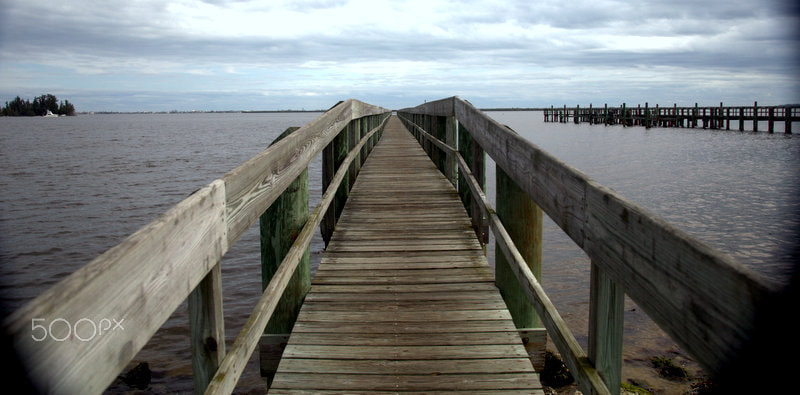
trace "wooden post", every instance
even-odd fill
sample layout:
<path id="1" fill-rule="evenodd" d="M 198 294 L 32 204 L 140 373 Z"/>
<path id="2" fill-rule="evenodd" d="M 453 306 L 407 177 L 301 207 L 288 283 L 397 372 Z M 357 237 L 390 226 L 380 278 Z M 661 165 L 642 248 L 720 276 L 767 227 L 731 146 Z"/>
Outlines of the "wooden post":
<path id="1" fill-rule="evenodd" d="M 359 140 L 357 138 L 358 120 L 351 120 L 348 126 L 348 147 L 353 147 L 357 144 Z M 348 169 L 348 191 L 351 190 L 357 176 L 358 170 L 358 165 L 360 162 L 358 159 L 358 153 L 356 153 L 356 158 L 352 161 L 350 166 Z"/>
<path id="2" fill-rule="evenodd" d="M 192 363 L 194 387 L 194 394 L 202 394 L 214 376 L 225 355 L 226 349 L 225 340 L 223 306 L 220 263 L 217 263 L 205 277 L 190 294 L 188 298 L 188 304 L 190 327 L 190 340 L 192 355 Z"/>
<path id="3" fill-rule="evenodd" d="M 617 286 L 597 265 L 591 264 L 591 271 L 588 354 L 612 394 L 619 394 L 621 382 L 622 350 L 624 315 L 624 293 L 621 287 Z"/>
<path id="4" fill-rule="evenodd" d="M 369 125 L 369 121 L 368 117 L 362 117 L 360 125 L 361 125 L 360 129 L 360 133 L 358 135 L 358 141 L 360 141 L 368 132 Z M 360 158 L 359 173 L 361 168 L 366 161 L 368 154 L 368 150 L 366 144 L 360 149 Z"/>
<path id="5" fill-rule="evenodd" d="M 627 126 L 625 121 L 626 113 L 626 103 L 622 103 L 622 112 L 621 117 L 623 126 Z"/>
<path id="6" fill-rule="evenodd" d="M 482 148 L 473 140 L 468 131 L 461 123 L 458 123 L 458 150 L 477 181 L 485 193 L 486 190 L 485 154 Z M 458 184 L 459 195 L 468 214 L 472 219 L 472 224 L 478 239 L 484 246 L 488 241 L 488 223 L 483 219 L 481 211 L 477 203 L 473 198 L 464 174 L 459 171 L 458 174 L 459 179 Z"/>
<path id="7" fill-rule="evenodd" d="M 542 209 L 497 165 L 496 172 L 497 214 L 515 245 L 536 278 L 541 282 L 542 232 Z M 497 245 L 495 259 L 496 283 L 512 316 L 514 322 L 517 328 L 536 328 L 542 326 L 540 319 L 525 294 L 502 251 L 501 247 Z"/>
<path id="8" fill-rule="evenodd" d="M 334 144 L 332 140 L 323 150 L 322 157 L 322 192 L 324 193 L 328 189 L 330 182 L 334 176 L 335 172 L 334 163 Z M 335 226 L 335 210 L 334 205 L 331 205 L 326 212 L 320 225 L 320 232 L 326 248 L 327 248 Z"/>
<path id="9" fill-rule="evenodd" d="M 308 219 L 308 171 L 306 168 L 260 217 L 262 276 L 262 291 L 266 287 Z M 272 335 L 283 336 L 290 333 L 298 314 L 304 298 L 310 287 L 310 275 L 309 250 L 307 249 L 263 333 L 268 337 Z M 280 359 L 279 353 L 276 358 L 264 358 L 262 353 L 261 372 L 271 382 Z M 299 128 L 288 128 L 273 144 L 291 133 Z"/>
<path id="10" fill-rule="evenodd" d="M 768 106 L 768 132 L 770 133 L 774 133 L 774 111 L 775 107 L 774 106 L 770 106 L 769 108 Z"/>
<path id="11" fill-rule="evenodd" d="M 784 116 L 785 128 L 784 133 L 787 134 L 792 134 L 792 112 L 791 114 L 792 108 L 788 106 L 786 106 L 784 110 Z"/>
<path id="12" fill-rule="evenodd" d="M 738 108 L 739 114 L 739 131 L 744 131 L 744 107 L 740 107 Z"/>
<path id="13" fill-rule="evenodd" d="M 758 132 L 758 108 L 757 101 L 754 102 L 753 113 L 753 130 L 754 132 Z"/>
<path id="14" fill-rule="evenodd" d="M 574 112 L 573 120 L 574 124 L 579 124 L 581 120 L 580 117 L 580 106 L 578 105 L 576 105 Z"/>
<path id="15" fill-rule="evenodd" d="M 445 116 L 433 116 L 433 129 L 430 133 L 441 141 L 446 143 L 447 137 L 447 127 L 446 129 L 447 121 Z M 447 165 L 447 157 L 446 152 L 436 147 L 434 147 L 436 155 L 436 159 L 434 162 L 437 166 L 442 174 L 447 175 L 446 167 Z"/>
<path id="16" fill-rule="evenodd" d="M 608 115 L 608 106 L 606 102 L 604 105 L 604 124 L 607 125 L 609 124 Z"/>
<path id="17" fill-rule="evenodd" d="M 448 146 L 455 149 L 457 148 L 456 133 L 456 122 L 454 116 L 447 116 L 445 122 L 445 141 Z M 455 156 L 451 153 L 447 153 L 446 158 L 446 168 L 445 175 L 455 187 L 457 184 L 457 170 Z"/>
<path id="18" fill-rule="evenodd" d="M 651 126 L 651 120 L 649 108 L 649 103 L 647 102 L 645 103 L 644 114 L 644 125 L 648 130 Z"/>
<path id="19" fill-rule="evenodd" d="M 675 122 L 674 126 L 677 127 L 683 127 L 683 122 L 681 117 L 679 116 L 677 107 L 677 103 L 674 103 L 673 111 L 674 119 L 675 117 Z"/>
<path id="20" fill-rule="evenodd" d="M 728 107 L 726 109 L 725 119 L 726 125 L 726 130 L 730 130 L 731 113 L 731 109 L 732 108 Z"/>
<path id="21" fill-rule="evenodd" d="M 342 130 L 327 147 L 323 150 L 322 163 L 322 174 L 323 193 L 327 190 L 331 180 L 339 169 L 342 163 L 349 152 L 349 134 L 350 124 L 347 124 Z M 349 194 L 349 171 L 345 176 L 337 191 L 333 202 L 329 207 L 321 224 L 320 231 L 326 247 L 335 228 L 335 224 L 340 216 Z"/>

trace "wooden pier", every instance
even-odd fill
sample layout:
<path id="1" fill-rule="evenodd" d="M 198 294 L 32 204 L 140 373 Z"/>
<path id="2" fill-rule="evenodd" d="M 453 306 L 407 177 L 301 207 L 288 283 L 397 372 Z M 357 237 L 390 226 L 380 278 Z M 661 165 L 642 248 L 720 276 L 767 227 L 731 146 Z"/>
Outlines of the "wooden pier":
<path id="1" fill-rule="evenodd" d="M 651 106 L 647 103 L 632 108 L 624 103 L 618 107 L 610 107 L 606 104 L 602 107 L 583 107 L 578 106 L 569 108 L 565 106 L 558 108 L 543 109 L 545 122 L 580 123 L 632 126 L 694 128 L 731 130 L 731 122 L 735 130 L 744 131 L 749 123 L 751 131 L 759 131 L 759 122 L 767 122 L 767 132 L 775 133 L 775 123 L 783 123 L 783 133 L 792 134 L 792 122 L 800 122 L 800 105 L 774 106 L 765 106 L 759 107 L 756 101 L 753 106 L 723 106 L 722 102 L 718 107 L 699 107 L 696 102 L 695 107 L 667 107 Z"/>
<path id="2" fill-rule="evenodd" d="M 269 393 L 341 391 L 345 392 L 394 391 L 515 390 L 541 394 L 541 386 L 511 317 L 494 283 L 494 278 L 455 188 L 438 170 L 395 116 L 389 121 L 380 143 L 366 161 L 354 185 L 298 317 Z"/>
<path id="3" fill-rule="evenodd" d="M 548 336 L 585 394 L 620 393 L 624 300 L 627 295 L 711 375 L 724 380 L 740 376 L 743 354 L 750 358 L 770 351 L 760 347 L 758 323 L 765 319 L 765 304 L 779 299 L 777 286 L 544 151 L 456 96 L 393 112 L 354 100 L 342 101 L 309 124 L 288 131 L 264 151 L 192 195 L 6 318 L 1 325 L 40 392 L 101 394 L 182 302 L 188 299 L 195 393 L 231 394 L 251 355 L 258 349 L 265 388 L 274 393 L 363 392 L 495 392 L 542 393 L 537 372 Z M 547 214 L 591 259 L 588 350 L 584 352 L 541 286 L 542 216 Z M 233 344 L 226 347 L 220 259 L 256 220 L 260 222 L 263 293 Z M 318 155 L 322 155 L 323 198 L 309 215 L 307 166 Z M 314 281 L 310 281 L 309 244 L 318 226 L 327 247 Z M 493 158 L 497 171 L 497 208 L 492 208 L 485 195 L 486 156 Z M 484 253 L 490 231 L 497 243 L 495 273 L 490 272 Z M 101 332 L 89 324 L 106 319 L 124 323 L 124 330 Z M 736 379 L 726 382 L 741 387 Z"/>

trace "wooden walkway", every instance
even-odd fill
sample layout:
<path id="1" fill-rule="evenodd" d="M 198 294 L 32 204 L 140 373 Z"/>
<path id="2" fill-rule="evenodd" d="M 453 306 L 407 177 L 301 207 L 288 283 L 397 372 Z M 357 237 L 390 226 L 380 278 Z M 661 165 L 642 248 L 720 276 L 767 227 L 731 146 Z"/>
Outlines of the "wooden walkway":
<path id="1" fill-rule="evenodd" d="M 369 392 L 492 391 L 542 393 L 541 385 L 499 292 L 494 284 L 494 278 L 455 189 L 438 170 L 397 118 L 393 117 L 389 122 L 380 141 L 361 170 L 294 327 L 271 388 L 270 393 L 309 392 Z"/>

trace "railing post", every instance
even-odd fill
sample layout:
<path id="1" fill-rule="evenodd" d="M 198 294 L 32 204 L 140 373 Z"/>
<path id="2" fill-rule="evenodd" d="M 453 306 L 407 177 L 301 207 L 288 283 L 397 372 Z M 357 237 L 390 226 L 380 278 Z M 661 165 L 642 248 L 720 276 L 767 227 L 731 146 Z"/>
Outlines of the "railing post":
<path id="1" fill-rule="evenodd" d="M 604 380 L 611 394 L 619 394 L 621 381 L 624 302 L 624 293 L 621 287 L 617 286 L 598 266 L 593 263 L 591 269 L 588 352 L 588 356 Z"/>
<path id="2" fill-rule="evenodd" d="M 542 210 L 498 165 L 496 171 L 497 215 L 503 224 L 512 240 L 536 278 L 541 282 L 542 236 Z M 495 268 L 497 285 L 500 290 L 517 328 L 538 328 L 542 326 L 541 321 L 525 294 L 499 245 L 496 249 Z"/>
<path id="3" fill-rule="evenodd" d="M 347 124 L 344 128 L 333 140 L 334 146 L 333 150 L 334 160 L 334 174 L 338 171 L 344 161 L 350 150 L 350 144 L 349 140 L 351 124 Z M 332 207 L 334 207 L 335 217 L 334 225 L 341 215 L 348 198 L 350 189 L 350 176 L 349 172 L 345 172 L 344 177 L 337 191 Z"/>
<path id="4" fill-rule="evenodd" d="M 194 389 L 194 393 L 199 394 L 203 393 L 213 377 L 225 355 L 226 347 L 225 343 L 224 322 L 220 263 L 218 262 L 190 294 L 188 298 L 188 304 L 190 327 L 190 342 L 191 346 Z"/>
<path id="5" fill-rule="evenodd" d="M 433 123 L 433 127 L 430 133 L 442 142 L 446 142 L 446 117 L 442 116 L 432 116 Z M 446 153 L 441 149 L 435 146 L 435 158 L 434 162 L 442 174 L 446 174 L 445 168 L 447 160 Z"/>
<path id="6" fill-rule="evenodd" d="M 322 192 L 324 193 L 328 189 L 330 182 L 335 174 L 336 170 L 334 164 L 334 142 L 332 141 L 323 149 L 321 165 L 322 169 Z M 326 248 L 327 248 L 335 226 L 335 205 L 331 205 L 326 212 L 320 226 L 320 232 Z"/>
<path id="7" fill-rule="evenodd" d="M 322 160 L 322 188 L 323 194 L 328 188 L 330 182 L 336 173 L 349 152 L 349 132 L 350 126 L 348 123 L 323 151 Z M 343 180 L 338 189 L 333 202 L 328 209 L 320 226 L 320 231 L 326 247 L 328 245 L 337 221 L 340 216 L 349 194 L 349 173 L 346 173 Z"/>
<path id="8" fill-rule="evenodd" d="M 456 132 L 456 124 L 454 116 L 447 116 L 445 122 L 445 141 L 448 146 L 454 149 L 457 149 Z M 457 171 L 455 157 L 453 154 L 448 152 L 446 156 L 445 165 L 445 175 L 455 187 L 457 184 Z"/>
<path id="9" fill-rule="evenodd" d="M 305 169 L 260 217 L 262 277 L 262 291 L 266 287 L 308 219 L 308 169 Z M 287 339 L 297 317 L 304 298 L 310 287 L 310 275 L 309 252 L 307 248 L 302 258 L 264 331 L 261 343 L 261 374 L 271 382 Z M 273 144 L 293 132 L 296 128 L 288 128 Z"/>
<path id="10" fill-rule="evenodd" d="M 460 153 L 469 167 L 473 175 L 485 193 L 486 190 L 485 152 L 472 138 L 467 129 L 460 123 L 458 123 L 458 149 Z M 483 218 L 482 213 L 477 203 L 473 198 L 464 175 L 459 172 L 459 178 L 458 187 L 462 202 L 472 220 L 472 224 L 478 239 L 484 246 L 488 241 L 488 224 Z"/>
<path id="11" fill-rule="evenodd" d="M 360 124 L 359 132 L 357 136 L 357 142 L 361 140 L 368 132 L 369 123 L 369 119 L 367 117 L 359 118 Z M 367 145 L 365 144 L 361 147 L 359 159 L 360 159 L 359 172 L 361 168 L 367 159 L 368 153 Z"/>
<path id="12" fill-rule="evenodd" d="M 348 147 L 354 147 L 358 143 L 357 134 L 358 124 L 358 120 L 351 120 L 348 126 Z M 356 157 L 351 163 L 348 169 L 348 191 L 351 190 L 356 178 L 358 170 L 358 166 L 360 162 L 358 159 L 358 153 L 356 153 Z"/>

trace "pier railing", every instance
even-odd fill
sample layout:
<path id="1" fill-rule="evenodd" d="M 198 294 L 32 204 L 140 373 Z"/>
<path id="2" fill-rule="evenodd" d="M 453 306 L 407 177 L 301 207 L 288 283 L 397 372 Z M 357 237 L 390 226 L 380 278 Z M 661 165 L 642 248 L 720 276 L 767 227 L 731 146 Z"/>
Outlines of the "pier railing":
<path id="1" fill-rule="evenodd" d="M 731 130 L 731 121 L 736 122 L 739 131 L 744 131 L 746 123 L 750 125 L 752 131 L 759 131 L 759 122 L 767 122 L 767 132 L 774 133 L 776 122 L 784 122 L 784 133 L 792 134 L 792 122 L 800 122 L 800 105 L 768 106 L 759 106 L 756 101 L 753 106 L 724 106 L 721 102 L 719 107 L 704 106 L 682 107 L 675 105 L 668 107 L 651 106 L 647 103 L 643 106 L 630 107 L 624 103 L 618 107 L 610 107 L 606 104 L 602 107 L 568 107 L 564 106 L 560 108 L 552 107 L 543 109 L 544 121 L 566 123 L 571 121 L 577 124 L 584 122 L 592 124 L 655 127 L 677 127 Z"/>
<path id="2" fill-rule="evenodd" d="M 496 281 L 511 311 L 518 328 L 537 323 L 526 311 L 512 307 L 524 300 L 537 314 L 584 393 L 619 393 L 621 378 L 624 294 L 628 295 L 673 339 L 712 375 L 723 375 L 737 362 L 739 354 L 750 345 L 756 321 L 756 307 L 775 289 L 771 284 L 727 255 L 712 248 L 556 158 L 489 117 L 464 100 L 454 97 L 399 110 L 398 114 L 442 171 L 459 189 L 479 237 L 485 241 L 487 224 L 497 239 Z M 540 285 L 538 275 L 541 270 L 541 214 L 543 210 L 591 259 L 591 279 L 588 354 L 582 350 Z M 491 207 L 485 197 L 484 154 L 495 160 L 497 172 L 497 211 Z M 509 269 L 517 278 L 508 282 Z"/>
<path id="3" fill-rule="evenodd" d="M 9 334 L 29 376 L 47 393 L 101 393 L 119 374 L 183 301 L 188 299 L 195 392 L 231 393 L 274 312 L 283 309 L 281 321 L 289 319 L 299 308 L 308 278 L 296 274 L 299 270 L 315 229 L 326 218 L 334 218 L 322 227 L 329 234 L 345 198 L 361 164 L 378 139 L 389 114 L 388 110 L 354 100 L 347 100 L 338 104 L 315 120 L 287 135 L 248 161 L 194 193 L 159 217 L 25 305 L 4 320 L 3 329 Z M 252 314 L 230 349 L 226 350 L 225 342 L 220 265 L 221 257 L 259 217 L 268 234 L 279 233 L 291 241 L 282 247 L 273 247 L 262 231 L 262 256 L 273 256 L 278 262 L 265 263 L 265 289 Z M 302 205 L 292 187 L 305 174 L 312 159 L 323 151 L 325 193 L 313 213 L 308 215 L 306 194 L 306 211 L 295 229 L 290 225 L 299 218 L 275 218 L 262 216 L 274 203 Z M 287 287 L 296 289 L 293 298 L 281 297 Z"/>

